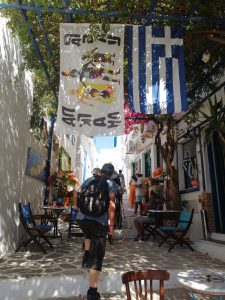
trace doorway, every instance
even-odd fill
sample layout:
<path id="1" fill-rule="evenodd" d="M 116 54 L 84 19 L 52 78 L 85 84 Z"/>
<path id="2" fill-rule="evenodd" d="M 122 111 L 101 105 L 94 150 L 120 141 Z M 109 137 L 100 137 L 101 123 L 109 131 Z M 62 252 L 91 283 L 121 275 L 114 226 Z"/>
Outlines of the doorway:
<path id="1" fill-rule="evenodd" d="M 212 193 L 212 200 L 214 216 L 215 224 L 215 229 L 216 233 L 225 233 L 225 158 L 222 149 L 224 146 L 220 141 L 217 134 L 214 134 L 212 141 L 208 147 L 209 168 Z"/>
<path id="2" fill-rule="evenodd" d="M 145 177 L 150 177 L 151 175 L 151 152 L 149 151 L 147 152 L 145 152 L 144 155 L 144 161 L 145 173 Z"/>

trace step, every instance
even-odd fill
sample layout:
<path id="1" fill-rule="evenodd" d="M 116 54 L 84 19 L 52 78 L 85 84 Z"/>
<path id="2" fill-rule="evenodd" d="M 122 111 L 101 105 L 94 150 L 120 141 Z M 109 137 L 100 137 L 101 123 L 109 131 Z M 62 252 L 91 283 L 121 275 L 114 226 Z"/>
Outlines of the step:
<path id="1" fill-rule="evenodd" d="M 177 300 L 190 300 L 192 299 L 190 295 L 188 290 L 179 288 L 174 288 L 176 289 L 166 289 L 165 292 L 165 299 L 170 300 L 170 299 Z M 114 292 L 110 293 L 101 293 L 101 300 L 127 300 L 126 293 L 119 293 Z M 58 300 L 85 300 L 86 298 L 86 296 L 80 296 L 82 295 L 75 297 L 66 297 L 55 298 Z M 159 296 L 157 292 L 156 291 L 153 295 L 153 300 L 159 300 Z M 46 298 L 44 299 L 36 299 L 39 300 L 52 300 L 52 298 Z"/>
<path id="2" fill-rule="evenodd" d="M 225 234 L 218 233 L 214 233 L 214 231 L 211 235 L 211 239 L 223 242 L 225 243 Z"/>
<path id="3" fill-rule="evenodd" d="M 85 295 L 88 288 L 88 280 L 87 275 L 64 275 L 60 276 L 42 277 L 37 277 L 22 279 L 0 280 L 0 292 L 1 290 L 0 300 L 6 299 L 9 300 L 32 300 L 36 299 L 41 300 L 63 298 L 74 297 L 78 297 L 78 299 L 84 299 L 84 295 Z M 108 293 L 109 294 L 113 292 L 119 294 L 125 294 L 125 288 L 121 280 L 121 276 L 122 272 L 118 272 L 109 274 L 102 272 L 100 281 L 99 286 L 99 291 L 104 294 Z M 167 282 L 165 282 L 165 289 L 177 289 L 181 288 L 181 286 L 177 279 L 177 274 L 183 270 L 169 270 L 170 274 L 170 280 Z M 158 282 L 153 282 L 153 289 L 158 289 Z"/>
<path id="4" fill-rule="evenodd" d="M 200 240 L 195 242 L 193 248 L 198 251 L 204 253 L 208 254 L 210 257 L 214 258 L 219 259 L 225 262 L 225 244 L 219 241 L 209 240 Z"/>

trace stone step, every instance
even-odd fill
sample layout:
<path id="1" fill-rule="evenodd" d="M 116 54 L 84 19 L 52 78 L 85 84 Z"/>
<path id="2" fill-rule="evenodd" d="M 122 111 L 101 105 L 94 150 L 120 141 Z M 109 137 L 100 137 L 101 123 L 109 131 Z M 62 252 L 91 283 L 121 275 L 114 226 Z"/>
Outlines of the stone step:
<path id="1" fill-rule="evenodd" d="M 187 290 L 179 288 L 175 288 L 177 289 L 169 289 L 165 290 L 165 300 L 190 300 L 192 299 Z M 101 294 L 101 300 L 127 300 L 126 295 L 125 293 L 105 293 Z M 56 298 L 54 299 L 61 300 L 86 300 L 86 296 L 78 296 L 76 297 L 71 297 L 63 298 L 65 297 Z M 155 292 L 153 296 L 153 300 L 159 300 L 159 296 L 157 292 Z M 39 300 L 52 300 L 52 298 L 46 298 L 44 299 L 36 299 Z"/>
<path id="2" fill-rule="evenodd" d="M 22 279 L 0 280 L 0 289 L 1 291 L 0 300 L 32 300 L 36 299 L 41 300 L 62 298 L 69 299 L 85 299 L 84 297 L 88 288 L 88 278 L 86 273 L 79 275 L 66 275 L 46 277 L 37 277 Z M 114 299 L 118 299 L 119 295 L 125 295 L 125 286 L 122 284 L 121 277 L 122 272 L 116 272 L 109 274 L 104 271 L 101 275 L 99 286 L 99 291 L 106 295 L 113 295 Z M 183 291 L 180 284 L 177 279 L 177 274 L 183 270 L 168 270 L 170 273 L 170 280 L 165 282 L 165 288 L 169 294 L 176 292 L 176 289 Z M 153 282 L 153 289 L 157 291 L 158 289 L 158 282 Z M 112 299 L 105 296 L 103 299 Z M 111 294 L 113 290 L 115 295 Z M 171 298 L 172 300 L 177 298 Z"/>
<path id="3" fill-rule="evenodd" d="M 225 262 L 225 245 L 224 243 L 220 241 L 208 240 L 198 240 L 200 241 L 196 241 L 194 245 L 194 249 L 200 252 L 205 253 L 212 257 L 212 258 L 216 258 L 221 260 Z"/>

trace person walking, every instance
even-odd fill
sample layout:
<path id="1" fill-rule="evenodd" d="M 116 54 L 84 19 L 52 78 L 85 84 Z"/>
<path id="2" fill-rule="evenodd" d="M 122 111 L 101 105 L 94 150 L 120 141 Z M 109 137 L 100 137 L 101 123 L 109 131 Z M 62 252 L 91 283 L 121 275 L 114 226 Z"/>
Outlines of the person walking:
<path id="1" fill-rule="evenodd" d="M 126 186 L 125 185 L 125 179 L 121 169 L 119 171 L 120 184 L 124 192 Z"/>
<path id="2" fill-rule="evenodd" d="M 82 267 L 86 267 L 88 269 L 89 283 L 89 288 L 87 292 L 87 300 L 100 300 L 100 293 L 97 291 L 100 274 L 105 253 L 106 240 L 107 234 L 114 237 L 115 217 L 115 195 L 116 189 L 114 184 L 110 179 L 114 171 L 114 166 L 108 162 L 102 166 L 100 175 L 96 175 L 85 180 L 78 190 L 77 204 L 79 211 L 77 217 L 77 221 L 81 229 L 85 235 L 85 239 L 84 246 L 85 250 L 82 263 Z"/>
<path id="3" fill-rule="evenodd" d="M 140 211 L 140 216 L 142 213 L 142 200 L 144 193 L 144 180 L 140 171 L 139 170 L 136 174 L 137 178 L 137 181 L 135 185 L 135 208 L 134 215 L 137 215 L 138 207 L 139 205 Z"/>

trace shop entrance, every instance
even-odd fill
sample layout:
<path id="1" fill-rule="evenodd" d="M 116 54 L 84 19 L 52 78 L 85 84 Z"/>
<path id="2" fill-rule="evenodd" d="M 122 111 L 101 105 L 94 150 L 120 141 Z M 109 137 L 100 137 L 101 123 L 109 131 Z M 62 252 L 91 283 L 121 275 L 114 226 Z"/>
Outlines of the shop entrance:
<path id="1" fill-rule="evenodd" d="M 208 150 L 209 166 L 211 183 L 213 207 L 215 223 L 215 231 L 218 233 L 225 233 L 225 158 L 222 149 L 224 146 L 220 141 L 217 134 L 214 134 L 211 144 L 208 146 Z"/>

